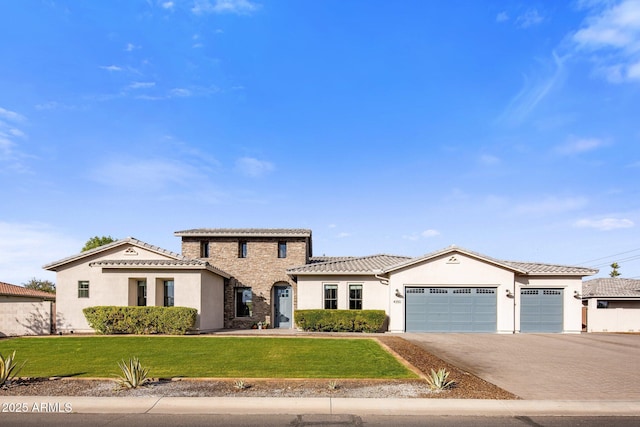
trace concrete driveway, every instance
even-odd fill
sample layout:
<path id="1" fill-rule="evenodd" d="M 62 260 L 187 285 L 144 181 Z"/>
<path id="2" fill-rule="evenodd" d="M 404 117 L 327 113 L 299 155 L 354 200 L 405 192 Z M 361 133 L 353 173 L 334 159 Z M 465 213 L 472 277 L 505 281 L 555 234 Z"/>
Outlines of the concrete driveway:
<path id="1" fill-rule="evenodd" d="M 404 338 L 422 347 L 444 360 L 457 366 L 525 399 L 556 400 L 640 400 L 640 335 L 608 334 L 583 334 L 575 335 L 553 334 L 517 334 L 513 335 L 491 334 L 455 334 L 405 333 Z"/>

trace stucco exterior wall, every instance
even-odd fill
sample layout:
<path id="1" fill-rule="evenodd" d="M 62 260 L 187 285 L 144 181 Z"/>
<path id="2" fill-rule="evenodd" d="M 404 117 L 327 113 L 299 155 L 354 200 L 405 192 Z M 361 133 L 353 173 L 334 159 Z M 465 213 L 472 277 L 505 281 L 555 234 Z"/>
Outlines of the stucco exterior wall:
<path id="1" fill-rule="evenodd" d="M 196 328 L 214 329 L 221 328 L 222 311 L 220 307 L 223 300 L 223 278 L 211 272 L 201 269 L 151 268 L 103 268 L 99 266 L 89 266 L 90 262 L 105 259 L 168 259 L 168 257 L 136 247 L 134 248 L 138 255 L 125 255 L 126 246 L 112 251 L 105 252 L 103 257 L 99 254 L 66 265 L 57 272 L 57 312 L 56 321 L 58 330 L 64 332 L 93 332 L 86 321 L 82 310 L 87 307 L 107 305 L 122 306 L 137 306 L 137 280 L 145 280 L 147 285 L 147 306 L 162 306 L 164 302 L 163 280 L 174 280 L 174 305 L 195 308 L 199 311 Z M 78 298 L 78 281 L 89 281 L 89 298 Z M 206 312 L 203 319 L 203 310 L 218 309 L 215 313 Z"/>
<path id="2" fill-rule="evenodd" d="M 48 301 L 38 301 L 33 299 L 20 297 L 0 296 L 0 336 L 48 335 L 51 331 L 52 302 Z"/>
<path id="3" fill-rule="evenodd" d="M 224 279 L 219 276 L 211 274 L 203 273 L 201 280 L 201 301 L 200 330 L 204 331 L 220 329 L 224 328 Z"/>
<path id="4" fill-rule="evenodd" d="M 338 309 L 349 309 L 349 284 L 362 284 L 362 309 L 369 309 L 384 310 L 388 313 L 389 306 L 388 291 L 388 286 L 384 285 L 378 280 L 371 276 L 340 276 L 327 275 L 323 276 L 300 276 L 298 279 L 298 289 L 300 290 L 298 298 L 298 309 L 324 309 L 324 284 L 334 284 L 338 285 Z"/>
<path id="5" fill-rule="evenodd" d="M 623 308 L 597 308 L 597 298 L 591 298 L 588 300 L 587 313 L 587 332 L 640 332 L 640 300 L 630 301 L 619 301 L 627 307 Z M 608 301 L 615 301 L 615 299 L 605 298 L 599 298 Z"/>
<path id="6" fill-rule="evenodd" d="M 390 302 L 390 318 L 389 331 L 394 332 L 405 332 L 405 288 L 413 286 L 436 286 L 459 287 L 474 286 L 496 288 L 497 306 L 497 333 L 513 333 L 513 299 L 506 297 L 506 290 L 514 291 L 514 272 L 462 254 L 456 254 L 455 259 L 451 259 L 451 254 L 447 254 L 441 257 L 435 258 L 391 273 L 388 288 L 388 298 Z M 397 289 L 402 296 L 400 298 L 395 295 Z"/>

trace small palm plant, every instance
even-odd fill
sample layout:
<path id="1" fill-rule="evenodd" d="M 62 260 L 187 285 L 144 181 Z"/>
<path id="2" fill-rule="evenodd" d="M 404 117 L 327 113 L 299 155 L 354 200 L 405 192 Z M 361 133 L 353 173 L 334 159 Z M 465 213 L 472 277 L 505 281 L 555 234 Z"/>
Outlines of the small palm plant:
<path id="1" fill-rule="evenodd" d="M 427 381 L 429 384 L 431 389 L 439 391 L 449 389 L 454 387 L 456 383 L 454 380 L 448 380 L 450 373 L 443 368 L 440 368 L 437 372 L 432 369 L 430 373 L 427 377 Z"/>
<path id="2" fill-rule="evenodd" d="M 10 383 L 24 366 L 26 362 L 25 360 L 19 368 L 15 360 L 15 351 L 6 357 L 4 357 L 0 352 L 0 388 Z"/>
<path id="3" fill-rule="evenodd" d="M 248 385 L 242 380 L 236 380 L 234 383 L 234 388 L 238 390 L 243 390 L 248 388 Z"/>
<path id="4" fill-rule="evenodd" d="M 151 380 L 148 377 L 148 368 L 144 368 L 137 357 L 130 358 L 128 362 L 123 361 L 118 363 L 123 375 L 119 377 L 118 382 L 121 387 L 126 388 L 136 388 L 145 384 Z"/>

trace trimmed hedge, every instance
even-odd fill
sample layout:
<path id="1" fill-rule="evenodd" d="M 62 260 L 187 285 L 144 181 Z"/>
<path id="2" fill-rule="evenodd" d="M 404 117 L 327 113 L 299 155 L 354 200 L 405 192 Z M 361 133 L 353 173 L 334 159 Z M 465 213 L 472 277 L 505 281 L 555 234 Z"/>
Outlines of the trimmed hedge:
<path id="1" fill-rule="evenodd" d="M 90 326 L 99 334 L 162 334 L 183 335 L 195 325 L 197 313 L 196 309 L 187 307 L 129 306 L 95 306 L 83 309 L 84 314 Z"/>
<path id="2" fill-rule="evenodd" d="M 318 309 L 316 310 L 297 310 L 295 313 L 295 321 L 298 327 L 306 331 L 341 332 L 380 332 L 386 320 L 386 314 L 384 310 L 326 310 Z"/>

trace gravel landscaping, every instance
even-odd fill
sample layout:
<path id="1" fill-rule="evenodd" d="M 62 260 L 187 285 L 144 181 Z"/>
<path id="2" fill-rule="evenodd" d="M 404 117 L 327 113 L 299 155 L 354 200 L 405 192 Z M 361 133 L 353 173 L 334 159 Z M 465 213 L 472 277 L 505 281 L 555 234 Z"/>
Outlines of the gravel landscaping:
<path id="1" fill-rule="evenodd" d="M 115 380 L 75 379 L 70 378 L 50 379 L 20 379 L 0 390 L 0 396 L 46 396 L 151 397 L 220 397 L 227 396 L 250 397 L 303 397 L 422 398 L 487 399 L 518 399 L 514 395 L 469 373 L 462 371 L 438 358 L 419 347 L 399 337 L 382 336 L 377 339 L 411 369 L 423 376 L 428 374 L 430 370 L 444 368 L 450 372 L 449 379 L 456 381 L 456 386 L 448 390 L 437 392 L 431 391 L 426 380 L 343 380 L 338 378 L 334 380 L 320 379 L 253 379 L 247 378 L 225 379 L 191 379 L 155 380 L 143 387 L 131 390 L 119 389 Z M 244 388 L 239 388 L 237 383 L 241 379 L 244 383 Z"/>

